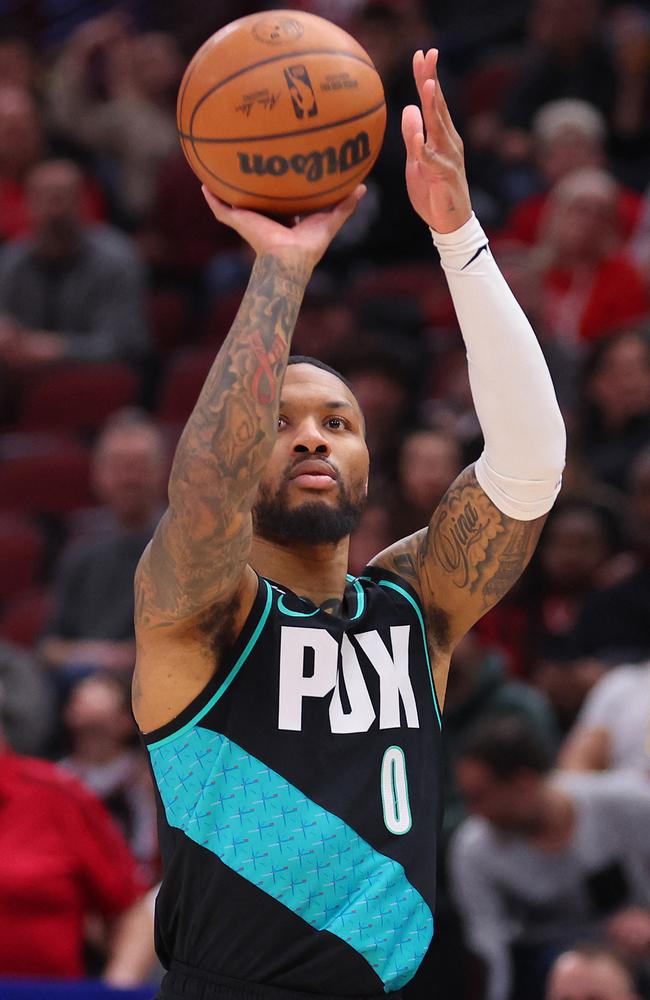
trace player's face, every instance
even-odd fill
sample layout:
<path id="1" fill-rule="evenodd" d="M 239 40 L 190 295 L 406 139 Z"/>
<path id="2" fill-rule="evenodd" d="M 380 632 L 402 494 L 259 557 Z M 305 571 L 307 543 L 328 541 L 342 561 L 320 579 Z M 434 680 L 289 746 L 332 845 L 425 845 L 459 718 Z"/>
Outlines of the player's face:
<path id="1" fill-rule="evenodd" d="M 255 531 L 260 536 L 283 542 L 336 542 L 350 534 L 357 524 L 366 501 L 369 463 L 362 413 L 352 393 L 336 376 L 307 364 L 289 365 L 282 389 L 277 440 L 263 477 L 254 511 Z"/>

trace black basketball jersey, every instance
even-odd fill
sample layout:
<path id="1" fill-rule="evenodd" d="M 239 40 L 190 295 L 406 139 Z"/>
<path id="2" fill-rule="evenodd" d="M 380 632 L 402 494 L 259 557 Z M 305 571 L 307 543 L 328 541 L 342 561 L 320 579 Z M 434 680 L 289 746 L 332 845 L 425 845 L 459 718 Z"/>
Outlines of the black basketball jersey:
<path id="1" fill-rule="evenodd" d="M 402 578 L 374 567 L 359 578 L 349 577 L 340 618 L 263 577 L 246 626 L 219 672 L 179 717 L 145 738 L 157 790 L 164 876 L 156 907 L 156 945 L 164 966 L 176 961 L 206 972 L 298 991 L 346 996 L 398 991 L 416 972 L 434 934 L 435 847 L 440 820 L 440 713 L 433 684 L 422 613 L 416 594 Z"/>

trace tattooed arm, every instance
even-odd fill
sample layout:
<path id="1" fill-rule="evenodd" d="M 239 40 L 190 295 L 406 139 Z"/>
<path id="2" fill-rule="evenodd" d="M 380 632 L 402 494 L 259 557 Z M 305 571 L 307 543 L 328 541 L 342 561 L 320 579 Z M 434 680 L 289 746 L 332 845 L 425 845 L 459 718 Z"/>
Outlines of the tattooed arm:
<path id="1" fill-rule="evenodd" d="M 315 213 L 290 229 L 256 213 L 230 208 L 206 192 L 206 197 L 217 219 L 233 227 L 257 252 L 248 286 L 235 321 L 215 361 L 179 442 L 169 481 L 169 506 L 139 564 L 136 576 L 136 628 L 138 652 L 134 690 L 134 711 L 142 728 L 154 728 L 174 715 L 199 691 L 214 668 L 217 650 L 214 635 L 227 628 L 229 640 L 235 636 L 254 600 L 257 577 L 247 565 L 252 535 L 252 509 L 260 479 L 276 438 L 280 388 L 288 359 L 290 343 L 305 287 L 313 269 L 335 234 L 352 212 L 365 189 L 361 188 L 329 212 Z"/>
<path id="2" fill-rule="evenodd" d="M 428 631 L 434 650 L 441 652 L 446 659 L 456 643 L 480 617 L 501 599 L 518 579 L 533 554 L 546 516 L 525 522 L 511 518 L 500 511 L 481 488 L 474 473 L 474 466 L 469 466 L 454 482 L 438 506 L 428 527 L 402 540 L 380 554 L 373 562 L 405 578 L 420 596 L 427 619 Z"/>

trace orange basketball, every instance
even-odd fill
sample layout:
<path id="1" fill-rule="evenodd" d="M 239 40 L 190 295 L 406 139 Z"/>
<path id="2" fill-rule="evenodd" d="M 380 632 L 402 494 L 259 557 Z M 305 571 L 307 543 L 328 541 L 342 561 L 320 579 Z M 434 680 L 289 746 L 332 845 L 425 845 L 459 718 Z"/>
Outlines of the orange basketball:
<path id="1" fill-rule="evenodd" d="M 368 54 L 350 35 L 326 19 L 298 11 L 275 10 L 239 18 L 210 37 L 194 55 L 184 74 L 178 96 L 177 119 L 180 140 L 189 165 L 212 192 L 230 204 L 276 215 L 302 214 L 330 205 L 349 194 L 368 174 L 379 153 L 385 129 L 386 112 L 382 82 Z"/>

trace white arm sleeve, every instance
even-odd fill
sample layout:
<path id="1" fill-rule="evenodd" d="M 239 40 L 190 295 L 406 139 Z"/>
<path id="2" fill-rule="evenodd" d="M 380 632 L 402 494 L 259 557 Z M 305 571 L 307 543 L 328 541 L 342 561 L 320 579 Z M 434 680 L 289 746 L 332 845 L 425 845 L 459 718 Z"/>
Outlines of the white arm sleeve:
<path id="1" fill-rule="evenodd" d="M 533 520 L 549 511 L 560 489 L 566 444 L 565 429 L 548 369 L 534 332 L 492 257 L 487 238 L 473 214 L 471 219 L 455 232 L 447 234 L 432 233 L 444 269 L 467 352 L 471 391 L 485 442 L 484 450 L 475 466 L 476 477 L 482 489 L 503 513 L 518 520 Z"/>

